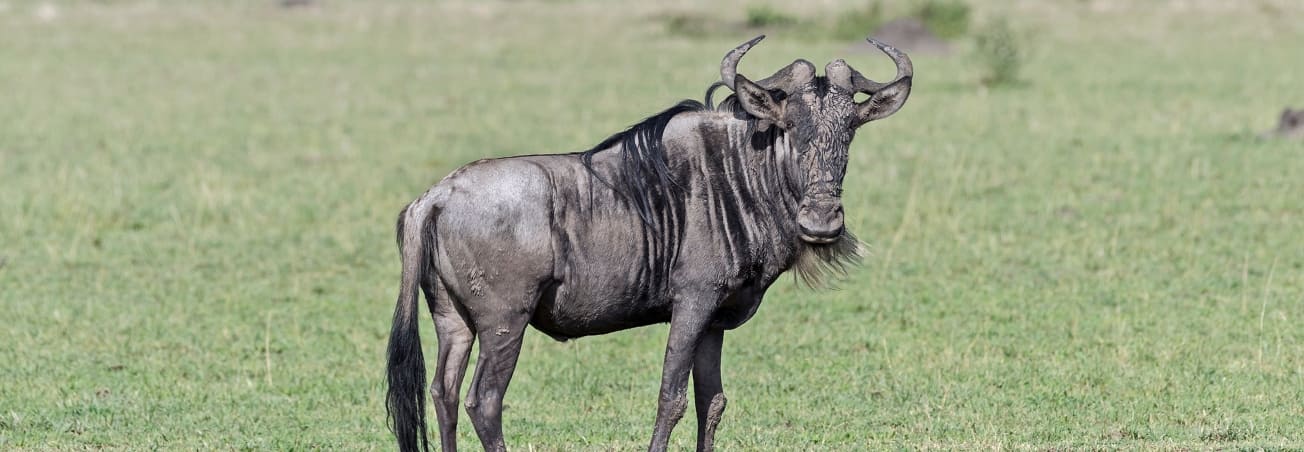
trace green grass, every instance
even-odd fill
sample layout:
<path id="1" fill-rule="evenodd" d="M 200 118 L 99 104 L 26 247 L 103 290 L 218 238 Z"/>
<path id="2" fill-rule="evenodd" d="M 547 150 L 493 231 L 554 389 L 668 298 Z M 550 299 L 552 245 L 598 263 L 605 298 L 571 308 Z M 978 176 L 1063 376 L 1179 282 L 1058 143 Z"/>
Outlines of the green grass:
<path id="1" fill-rule="evenodd" d="M 260 2 L 127 2 L 61 3 L 53 21 L 38 20 L 31 2 L 11 2 L 0 14 L 0 390 L 0 449 L 153 448 L 390 449 L 383 407 L 383 352 L 399 276 L 392 222 L 403 205 L 460 163 L 488 156 L 577 150 L 684 97 L 697 98 L 717 76 L 720 55 L 749 36 L 669 37 L 653 4 L 336 2 L 291 11 Z M 853 145 L 845 198 L 849 222 L 874 252 L 835 292 L 811 292 L 784 279 L 752 322 L 726 336 L 724 378 L 730 402 L 717 442 L 728 450 L 1031 448 L 1304 448 L 1304 144 L 1256 139 L 1286 104 L 1302 104 L 1299 5 L 1165 8 L 1062 1 L 1020 3 L 974 15 L 1008 14 L 1039 30 L 1019 88 L 986 90 L 971 59 L 917 57 L 913 98 L 896 116 L 864 128 Z M 650 436 L 666 328 L 653 327 L 562 344 L 530 332 L 505 413 L 509 447 L 525 450 L 636 449 Z M 740 70 L 757 78 L 799 56 L 821 64 L 841 56 L 872 77 L 891 76 L 886 57 L 849 50 L 849 43 L 774 36 L 752 52 Z M 691 447 L 692 415 L 675 432 L 675 448 Z M 704 5 L 703 15 L 742 10 L 748 3 Z M 465 417 L 460 434 L 467 447 L 477 447 Z"/>
<path id="2" fill-rule="evenodd" d="M 965 34 L 969 27 L 970 5 L 964 0 L 925 0 L 918 7 L 915 13 L 930 31 L 945 39 L 955 39 Z"/>
<path id="3" fill-rule="evenodd" d="M 1026 57 L 1025 43 L 1031 40 L 1015 31 L 1005 17 L 996 17 L 989 23 L 984 25 L 973 37 L 975 61 L 985 69 L 985 74 L 981 80 L 983 84 L 992 87 L 1016 85 L 1020 82 L 1019 73 Z"/>

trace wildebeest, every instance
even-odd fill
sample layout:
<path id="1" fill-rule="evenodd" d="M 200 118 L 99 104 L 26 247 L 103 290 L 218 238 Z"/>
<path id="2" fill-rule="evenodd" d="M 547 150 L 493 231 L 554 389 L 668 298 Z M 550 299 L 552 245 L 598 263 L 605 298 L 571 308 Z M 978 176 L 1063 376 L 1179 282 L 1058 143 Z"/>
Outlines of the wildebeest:
<path id="1" fill-rule="evenodd" d="M 402 279 L 388 347 L 388 415 L 402 450 L 428 449 L 424 409 L 424 364 L 418 332 L 418 287 L 425 295 L 439 343 L 431 391 L 443 450 L 455 450 L 458 395 L 473 341 L 480 341 L 479 357 L 465 407 L 485 450 L 505 450 L 501 421 L 503 398 L 514 371 L 527 324 L 560 341 L 664 322 L 670 322 L 657 414 L 649 451 L 665 450 L 672 429 L 685 413 L 690 370 L 694 384 L 699 450 L 709 450 L 726 403 L 719 374 L 723 332 L 740 326 L 755 314 L 768 287 L 786 270 L 813 280 L 859 257 L 859 242 L 845 229 L 841 196 L 850 142 L 859 126 L 892 115 L 908 100 L 914 71 L 907 55 L 886 44 L 867 39 L 896 62 L 897 76 L 887 84 L 869 80 L 840 59 L 829 63 L 821 77 L 809 61 L 798 60 L 756 83 L 735 71 L 741 56 L 765 36 L 760 36 L 728 52 L 721 65 L 722 80 L 708 88 L 705 104 L 687 100 L 649 118 L 583 152 L 481 160 L 459 168 L 407 206 L 398 217 L 397 236 L 402 262 Z M 735 91 L 716 108 L 711 107 L 711 92 L 722 85 Z"/>

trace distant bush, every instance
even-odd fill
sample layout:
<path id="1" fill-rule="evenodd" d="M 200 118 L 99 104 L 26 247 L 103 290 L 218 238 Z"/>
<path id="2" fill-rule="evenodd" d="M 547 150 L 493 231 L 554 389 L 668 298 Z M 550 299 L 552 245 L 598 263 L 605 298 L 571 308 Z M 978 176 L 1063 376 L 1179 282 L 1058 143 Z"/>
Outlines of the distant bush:
<path id="1" fill-rule="evenodd" d="M 790 25 L 798 22 L 796 18 L 768 5 L 763 4 L 759 4 L 748 7 L 746 11 L 746 26 L 753 28 L 758 28 Z"/>
<path id="2" fill-rule="evenodd" d="M 970 6 L 962 0 L 925 0 L 918 8 L 915 13 L 928 29 L 938 36 L 944 39 L 952 39 L 963 35 L 968 31 L 970 19 Z"/>
<path id="3" fill-rule="evenodd" d="M 666 29 L 669 34 L 683 36 L 691 38 L 701 38 L 710 34 L 714 25 L 704 17 L 687 13 L 677 13 L 663 17 Z"/>
<path id="4" fill-rule="evenodd" d="M 1019 80 L 1019 73 L 1025 61 L 1026 53 L 1021 47 L 1021 39 L 1004 17 L 994 19 L 977 32 L 974 38 L 976 58 L 983 67 L 984 71 L 982 83 L 989 86 L 1017 84 Z"/>
<path id="5" fill-rule="evenodd" d="M 868 2 L 861 8 L 844 12 L 839 15 L 831 30 L 834 38 L 841 39 L 860 39 L 870 34 L 884 22 L 881 4 L 878 0 Z"/>
<path id="6" fill-rule="evenodd" d="M 752 33 L 760 29 L 773 30 L 779 28 L 800 30 L 804 28 L 798 18 L 768 5 L 760 4 L 743 9 L 745 15 L 740 21 L 723 18 L 716 18 L 693 12 L 680 12 L 667 14 L 660 17 L 668 34 L 697 39 L 708 37 L 736 37 L 736 33 Z"/>

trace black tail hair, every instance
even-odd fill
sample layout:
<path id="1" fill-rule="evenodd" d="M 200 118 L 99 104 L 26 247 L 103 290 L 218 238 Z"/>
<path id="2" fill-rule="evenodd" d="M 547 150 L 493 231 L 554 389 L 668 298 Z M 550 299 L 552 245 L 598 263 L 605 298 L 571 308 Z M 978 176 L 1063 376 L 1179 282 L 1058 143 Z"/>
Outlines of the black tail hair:
<path id="1" fill-rule="evenodd" d="M 413 215 L 419 225 L 407 224 L 408 211 L 419 204 L 413 203 L 400 213 L 397 223 L 397 240 L 403 267 L 402 280 L 394 314 L 387 355 L 387 371 L 388 389 L 386 405 L 389 427 L 396 437 L 401 451 L 429 451 L 425 412 L 425 367 L 419 332 L 419 318 L 418 295 L 419 285 L 427 270 L 429 259 L 429 240 L 424 240 L 420 231 L 426 227 L 427 215 Z"/>

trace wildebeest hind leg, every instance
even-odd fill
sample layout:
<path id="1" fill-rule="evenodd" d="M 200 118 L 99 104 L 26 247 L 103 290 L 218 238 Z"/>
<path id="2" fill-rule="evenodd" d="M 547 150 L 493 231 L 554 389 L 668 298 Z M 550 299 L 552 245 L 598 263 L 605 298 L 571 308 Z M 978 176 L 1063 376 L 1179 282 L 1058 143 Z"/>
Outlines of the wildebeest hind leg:
<path id="1" fill-rule="evenodd" d="M 474 333 L 469 326 L 465 314 L 455 307 L 441 283 L 434 281 L 428 281 L 423 286 L 435 326 L 438 343 L 438 354 L 434 377 L 431 382 L 430 391 L 436 411 L 442 450 L 446 452 L 456 452 L 456 431 L 458 419 L 457 408 L 460 390 L 474 338 Z"/>
<path id="2" fill-rule="evenodd" d="M 502 428 L 502 411 L 503 399 L 514 371 L 521 348 L 524 331 L 530 317 L 528 313 L 517 312 L 491 322 L 476 318 L 477 332 L 480 348 L 475 373 L 468 392 L 466 406 L 467 412 L 486 451 L 506 451 Z"/>

